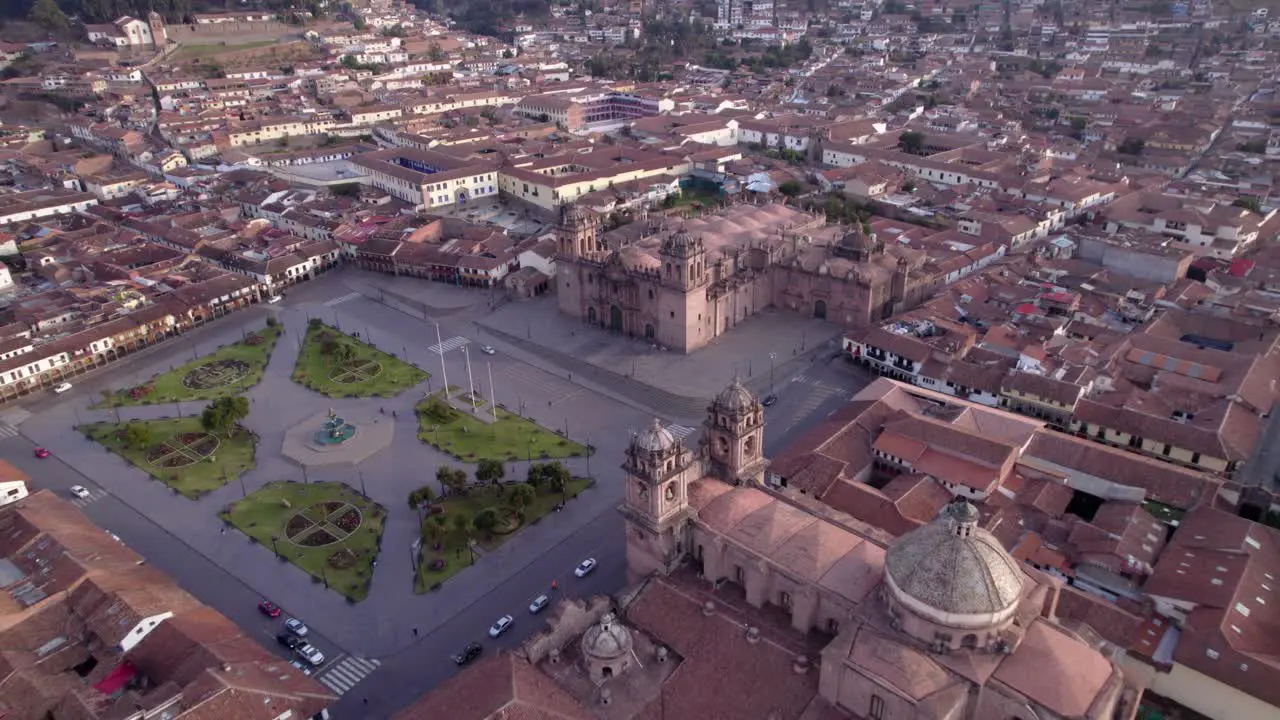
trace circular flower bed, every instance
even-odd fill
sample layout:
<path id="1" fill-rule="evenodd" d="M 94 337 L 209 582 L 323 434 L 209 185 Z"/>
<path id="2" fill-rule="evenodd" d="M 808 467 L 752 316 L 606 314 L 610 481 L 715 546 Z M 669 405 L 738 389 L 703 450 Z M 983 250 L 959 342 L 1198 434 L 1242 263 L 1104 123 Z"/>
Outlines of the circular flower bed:
<path id="1" fill-rule="evenodd" d="M 339 529 L 348 534 L 354 532 L 361 524 L 361 514 L 359 510 L 354 507 L 351 507 L 333 522 Z"/>
<path id="2" fill-rule="evenodd" d="M 346 503 L 339 501 L 326 501 L 318 505 L 322 512 L 322 517 L 327 517 L 346 506 Z"/>
<path id="3" fill-rule="evenodd" d="M 147 461 L 157 467 L 170 469 L 184 467 L 200 461 L 212 455 L 220 445 L 218 438 L 210 434 L 201 432 L 192 432 L 176 436 L 151 448 L 147 454 Z"/>
<path id="4" fill-rule="evenodd" d="M 206 390 L 222 387 L 243 379 L 250 371 L 249 365 L 243 361 L 235 360 L 218 360 L 203 364 L 189 371 L 183 378 L 183 385 L 189 389 L 200 390 Z"/>
<path id="5" fill-rule="evenodd" d="M 321 547 L 335 543 L 340 540 L 324 528 L 317 528 L 295 541 L 298 545 L 309 547 Z"/>
<path id="6" fill-rule="evenodd" d="M 300 535 L 314 525 L 313 521 L 301 514 L 297 514 L 290 518 L 285 528 L 285 533 L 288 538 L 292 539 Z"/>
<path id="7" fill-rule="evenodd" d="M 331 381 L 343 384 L 352 384 L 370 380 L 381 374 L 382 367 L 379 362 L 369 359 L 364 359 L 341 363 L 330 370 L 329 377 Z"/>
<path id="8" fill-rule="evenodd" d="M 355 566 L 358 561 L 357 555 L 351 549 L 342 549 L 331 554 L 327 559 L 327 563 L 332 569 L 339 570 L 348 569 Z"/>

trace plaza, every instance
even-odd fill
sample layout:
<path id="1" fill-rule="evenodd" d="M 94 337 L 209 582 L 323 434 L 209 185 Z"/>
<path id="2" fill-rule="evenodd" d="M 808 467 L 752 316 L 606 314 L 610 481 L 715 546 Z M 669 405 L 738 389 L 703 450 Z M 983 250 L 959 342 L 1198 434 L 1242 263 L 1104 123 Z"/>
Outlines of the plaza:
<path id="1" fill-rule="evenodd" d="M 0 438 L 0 447 L 30 442 L 51 449 L 57 461 L 38 466 L 37 485 L 63 491 L 72 484 L 89 485 L 92 498 L 75 502 L 88 515 L 244 627 L 272 632 L 255 607 L 263 597 L 303 618 L 332 662 L 317 672 L 322 681 L 356 658 L 367 668 L 383 665 L 357 687 L 405 701 L 455 671 L 446 655 L 476 637 L 499 615 L 518 611 L 556 580 L 575 595 L 617 591 L 625 581 L 622 534 L 615 509 L 623 491 L 616 462 L 632 433 L 660 414 L 681 436 L 694 432 L 705 405 L 698 397 L 685 398 L 682 407 L 657 408 L 654 401 L 670 391 L 636 381 L 639 390 L 629 394 L 613 372 L 599 380 L 584 376 L 554 355 L 503 341 L 481 325 L 503 312 L 540 318 L 538 307 L 514 303 L 492 309 L 489 293 L 347 269 L 296 287 L 284 304 L 254 307 L 139 354 L 127 367 L 110 368 L 76 383 L 74 391 L 6 411 L 8 422 L 21 424 L 22 438 Z M 256 440 L 254 466 L 193 499 L 171 491 L 74 428 L 93 424 L 194 419 L 207 403 L 188 400 L 95 408 L 103 396 L 188 364 L 205 365 L 213 353 L 264 327 L 269 316 L 282 332 L 257 382 L 244 393 L 251 411 L 241 424 Z M 432 550 L 417 513 L 404 503 L 408 493 L 426 485 L 441 495 L 435 472 L 444 465 L 474 474 L 481 458 L 457 458 L 434 448 L 414 409 L 450 381 L 455 409 L 471 416 L 469 402 L 459 399 L 468 384 L 468 356 L 462 348 L 471 344 L 470 368 L 481 399 L 532 425 L 542 445 L 519 442 L 488 457 L 504 463 L 506 481 L 524 481 L 530 466 L 559 458 L 575 479 L 562 510 L 559 495 L 539 494 L 527 509 L 525 522 L 509 535 L 478 536 L 474 568 L 452 533 L 441 538 L 439 551 Z M 422 374 L 423 380 L 390 397 L 330 397 L 294 382 L 294 371 L 312 318 L 370 344 Z M 823 378 L 794 383 L 774 411 L 792 438 L 847 396 L 841 373 L 825 366 Z M 369 503 L 387 513 L 347 540 L 338 521 L 346 513 L 311 508 L 328 502 Z M 685 359 L 680 371 L 711 387 L 722 385 L 735 371 L 711 350 L 704 367 Z M 350 438 L 323 449 L 314 441 L 330 417 L 354 428 Z M 597 557 L 601 568 L 583 580 L 573 577 L 574 565 L 584 557 Z M 327 486 L 343 497 L 313 500 L 279 497 L 280 493 L 317 493 Z M 466 516 L 490 506 L 481 495 L 449 511 Z M 798 360 L 776 364 L 780 392 Z M 537 626 L 524 623 L 504 644 L 514 643 Z M 608 353 L 623 353 L 632 341 L 617 338 Z M 481 342 L 497 345 L 496 355 L 480 355 Z M 483 440 L 459 429 L 454 432 L 470 444 Z M 434 574 L 430 565 L 443 555 L 447 566 Z M 755 367 L 754 380 L 766 382 L 768 373 Z M 243 516 L 243 530 L 228 519 Z"/>

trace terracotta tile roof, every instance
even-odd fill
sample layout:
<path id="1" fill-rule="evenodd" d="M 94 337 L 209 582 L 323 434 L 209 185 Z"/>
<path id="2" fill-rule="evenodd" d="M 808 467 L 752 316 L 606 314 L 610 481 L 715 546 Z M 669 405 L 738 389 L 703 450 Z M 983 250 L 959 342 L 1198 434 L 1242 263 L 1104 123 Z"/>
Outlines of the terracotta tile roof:
<path id="1" fill-rule="evenodd" d="M 1037 620 L 1031 624 L 1016 651 L 1002 661 L 993 678 L 1063 717 L 1086 717 L 1095 698 L 1104 690 L 1114 671 L 1110 662 L 1097 651 L 1043 620 Z M 1058 673 L 1047 673 L 1043 670 L 1050 667 L 1070 668 L 1070 672 Z"/>
<path id="2" fill-rule="evenodd" d="M 781 720 L 798 720 L 817 694 L 818 674 L 812 670 L 802 675 L 791 670 L 795 652 L 776 644 L 766 633 L 757 644 L 748 644 L 742 623 L 718 611 L 709 616 L 704 615 L 698 598 L 683 592 L 666 578 L 657 577 L 652 579 L 637 599 L 627 608 L 626 617 L 633 626 L 672 648 L 684 659 L 662 688 L 661 713 L 650 717 L 681 718 L 754 718 L 775 717 Z M 733 678 L 733 692 L 715 692 L 715 688 L 724 688 L 724 678 Z"/>
<path id="3" fill-rule="evenodd" d="M 588 720 L 594 716 L 553 680 L 516 653 L 501 651 L 483 659 L 465 671 L 451 678 L 396 715 L 394 720 L 482 720 L 498 714 L 510 720 Z"/>
<path id="4" fill-rule="evenodd" d="M 1072 472 L 1125 486 L 1142 488 L 1149 498 L 1179 508 L 1191 508 L 1206 498 L 1215 495 L 1218 483 L 1204 474 L 1082 439 L 1072 437 L 1055 431 L 1045 430 L 1036 433 L 1022 453 L 1022 462 L 1034 466 L 1042 466 L 1059 471 L 1067 471 L 1069 481 Z"/>

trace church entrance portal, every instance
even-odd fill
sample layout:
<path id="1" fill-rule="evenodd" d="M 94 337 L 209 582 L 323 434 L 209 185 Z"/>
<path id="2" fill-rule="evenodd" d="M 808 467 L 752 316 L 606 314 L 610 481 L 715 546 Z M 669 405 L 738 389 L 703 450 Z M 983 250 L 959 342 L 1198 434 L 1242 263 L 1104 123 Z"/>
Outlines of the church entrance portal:
<path id="1" fill-rule="evenodd" d="M 814 318 L 825 320 L 827 317 L 827 303 L 823 300 L 817 300 L 814 304 Z"/>
<path id="2" fill-rule="evenodd" d="M 645 324 L 645 340 L 653 340 L 655 337 L 655 329 L 653 324 Z"/>
<path id="3" fill-rule="evenodd" d="M 623 332 L 623 317 L 621 309 L 616 305 L 612 305 L 610 311 L 610 329 L 615 332 Z"/>
<path id="4" fill-rule="evenodd" d="M 588 322 L 593 325 L 597 323 L 597 315 L 595 307 L 588 307 Z"/>

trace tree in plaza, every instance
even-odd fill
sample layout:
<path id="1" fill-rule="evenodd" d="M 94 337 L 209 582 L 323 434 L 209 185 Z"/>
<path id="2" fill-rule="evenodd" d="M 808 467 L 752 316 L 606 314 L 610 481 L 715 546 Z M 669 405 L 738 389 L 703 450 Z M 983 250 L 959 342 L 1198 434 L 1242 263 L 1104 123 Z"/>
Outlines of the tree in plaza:
<path id="1" fill-rule="evenodd" d="M 472 520 L 463 513 L 452 514 L 452 520 L 453 530 L 459 540 L 466 542 L 470 537 L 470 531 L 472 527 Z"/>
<path id="2" fill-rule="evenodd" d="M 233 436 L 238 423 L 249 415 L 249 402 L 247 398 L 240 396 L 217 398 L 202 411 L 200 418 L 201 427 L 207 432 L 214 433 L 224 433 L 229 437 Z"/>
<path id="3" fill-rule="evenodd" d="M 543 476 L 544 480 L 552 490 L 564 494 L 567 490 L 568 484 L 572 477 L 570 471 L 561 462 L 552 462 L 544 464 Z"/>
<path id="4" fill-rule="evenodd" d="M 466 472 L 460 469 L 449 467 L 451 466 L 443 465 L 437 469 L 437 479 L 440 483 L 442 487 L 446 489 L 449 494 L 465 494 L 467 489 L 468 481 Z"/>
<path id="5" fill-rule="evenodd" d="M 912 154 L 921 154 L 924 148 L 925 136 L 923 133 L 916 131 L 906 131 L 901 134 L 899 138 L 899 148 L 903 151 Z"/>
<path id="6" fill-rule="evenodd" d="M 441 524 L 434 522 L 434 518 L 443 516 L 433 516 L 422 523 L 421 530 L 423 540 L 432 547 L 433 550 L 439 550 L 440 546 L 440 542 L 446 529 Z"/>
<path id="7" fill-rule="evenodd" d="M 480 482 L 486 484 L 496 484 L 505 477 L 505 468 L 502 462 L 491 459 L 481 459 L 478 464 L 475 473 L 476 479 Z"/>
<path id="8" fill-rule="evenodd" d="M 524 483 L 519 483 L 511 487 L 508 492 L 507 500 L 509 505 L 516 514 L 523 518 L 525 509 L 532 503 L 536 496 L 536 491 L 531 485 Z"/>
<path id="9" fill-rule="evenodd" d="M 151 445 L 152 441 L 152 433 L 151 428 L 143 424 L 134 423 L 128 425 L 124 431 L 123 441 L 126 446 L 132 449 L 142 449 Z"/>
<path id="10" fill-rule="evenodd" d="M 54 0 L 36 0 L 28 15 L 28 19 L 32 22 L 51 32 L 59 32 L 67 30 L 69 26 L 69 21 L 66 15 L 58 6 Z"/>
<path id="11" fill-rule="evenodd" d="M 472 523 L 475 529 L 488 535 L 490 535 L 499 522 L 500 518 L 499 512 L 494 507 L 486 507 L 477 512 L 473 518 Z"/>
<path id="12" fill-rule="evenodd" d="M 410 509 L 416 509 L 424 504 L 428 504 L 434 499 L 435 494 L 432 488 L 424 485 L 410 492 L 408 498 L 408 502 Z"/>

